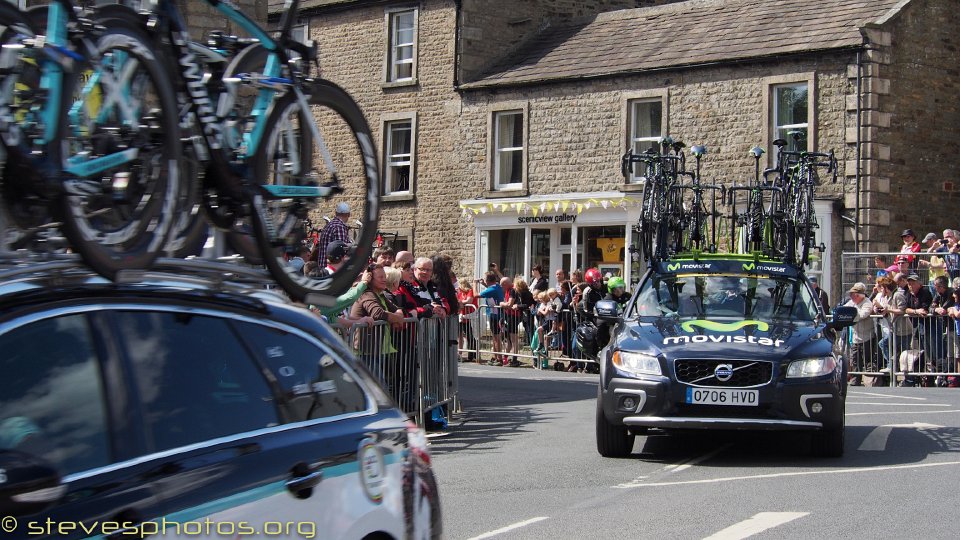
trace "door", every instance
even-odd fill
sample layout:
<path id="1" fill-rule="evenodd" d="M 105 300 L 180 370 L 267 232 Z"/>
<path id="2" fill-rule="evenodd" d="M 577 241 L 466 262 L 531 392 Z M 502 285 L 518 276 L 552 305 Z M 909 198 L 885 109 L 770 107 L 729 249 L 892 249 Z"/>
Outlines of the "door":
<path id="1" fill-rule="evenodd" d="M 18 452 L 46 462 L 61 478 L 62 491 L 50 497 L 45 509 L 20 520 L 18 533 L 31 538 L 78 538 L 119 533 L 123 529 L 157 517 L 157 500 L 149 480 L 149 466 L 129 459 L 136 453 L 139 443 L 125 416 L 127 394 L 110 347 L 95 330 L 97 315 L 69 314 L 16 326 L 0 335 L 0 373 L 0 456 Z M 2 513 L 12 517 L 18 514 L 18 508 L 5 508 Z M 3 476 L 13 477 L 14 471 L 6 468 Z"/>
<path id="2" fill-rule="evenodd" d="M 144 426 L 154 454 L 152 460 L 167 537 L 188 539 L 199 534 L 213 536 L 281 536 L 311 538 L 349 538 L 366 527 L 375 526 L 402 536 L 403 510 L 399 488 L 386 500 L 387 454 L 394 437 L 382 437 L 369 424 L 373 405 L 361 386 L 325 351 L 305 339 L 249 322 L 238 322 L 214 316 L 156 312 L 129 312 L 117 317 L 144 418 Z M 361 482 L 361 457 L 369 458 L 367 482 Z M 400 472 L 394 472 L 394 482 L 399 486 Z"/>

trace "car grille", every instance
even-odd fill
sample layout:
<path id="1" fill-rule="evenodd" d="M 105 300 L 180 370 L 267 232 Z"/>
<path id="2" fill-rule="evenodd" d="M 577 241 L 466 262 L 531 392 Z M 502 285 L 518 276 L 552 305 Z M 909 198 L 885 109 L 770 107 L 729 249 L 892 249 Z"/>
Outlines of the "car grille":
<path id="1" fill-rule="evenodd" d="M 749 387 L 767 384 L 772 379 L 773 364 L 767 361 L 749 360 L 721 360 L 683 359 L 675 361 L 674 366 L 676 379 L 680 382 L 697 386 L 718 387 Z M 731 366 L 733 373 L 730 379 L 726 381 L 721 381 L 716 377 L 715 369 L 722 364 Z"/>

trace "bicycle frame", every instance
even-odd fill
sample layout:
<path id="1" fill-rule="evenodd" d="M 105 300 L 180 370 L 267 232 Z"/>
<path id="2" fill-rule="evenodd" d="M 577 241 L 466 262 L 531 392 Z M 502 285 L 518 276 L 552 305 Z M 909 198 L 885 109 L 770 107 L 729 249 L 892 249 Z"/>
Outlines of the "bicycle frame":
<path id="1" fill-rule="evenodd" d="M 315 122 L 306 122 L 334 181 L 332 185 L 285 186 L 256 184 L 246 176 L 246 168 L 232 165 L 225 143 L 224 126 L 203 79 L 204 70 L 193 49 L 185 20 L 173 0 L 155 0 L 152 4 L 150 25 L 158 25 L 158 18 L 164 22 L 163 30 L 176 54 L 177 88 L 182 110 L 187 111 L 181 118 L 181 127 L 199 126 L 203 146 L 196 151 L 201 160 L 210 162 L 214 169 L 213 180 L 218 191 L 238 195 L 248 186 L 257 185 L 262 195 L 268 199 L 291 198 L 313 199 L 327 197 L 337 188 L 335 168 Z M 298 48 L 289 35 L 299 0 L 288 0 L 279 38 L 275 39 L 245 14 L 228 3 L 217 0 L 204 0 L 210 5 L 252 36 L 268 53 L 263 74 L 244 81 L 253 83 L 258 90 L 250 115 L 253 120 L 253 128 L 243 133 L 243 140 L 237 152 L 240 161 L 245 162 L 254 156 L 263 143 L 269 112 L 279 96 L 288 91 L 295 92 L 301 110 L 310 111 L 305 96 L 300 88 L 301 80 L 295 70 L 290 70 L 290 77 L 282 76 L 283 67 L 291 62 L 286 50 Z M 242 83 L 242 79 L 223 81 L 227 84 Z"/>

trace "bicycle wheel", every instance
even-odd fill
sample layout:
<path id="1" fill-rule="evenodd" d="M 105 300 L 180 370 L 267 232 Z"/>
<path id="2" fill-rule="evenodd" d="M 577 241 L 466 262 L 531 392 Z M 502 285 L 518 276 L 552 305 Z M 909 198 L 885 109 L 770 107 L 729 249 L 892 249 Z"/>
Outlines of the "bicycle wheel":
<path id="1" fill-rule="evenodd" d="M 166 256 L 178 258 L 201 254 L 209 234 L 209 227 L 204 217 L 200 191 L 202 171 L 190 144 L 181 146 L 182 157 L 179 177 L 182 181 L 174 222 L 171 227 L 164 250 Z M 139 32 L 142 38 L 143 19 L 141 15 L 127 6 L 116 4 L 105 4 L 97 7 L 95 18 L 98 23 L 109 28 L 124 28 Z M 178 67 L 174 59 L 162 54 L 159 59 L 164 62 L 164 70 L 171 73 Z M 215 71 L 206 66 L 208 71 Z"/>
<path id="2" fill-rule="evenodd" d="M 228 99 L 223 101 L 218 112 L 223 119 L 224 143 L 233 155 L 233 159 L 238 162 L 246 160 L 243 137 L 255 128 L 255 118 L 251 113 L 260 90 L 255 83 L 233 83 L 234 87 L 230 89 L 222 88 Z M 223 79 L 237 79 L 242 76 L 254 78 L 263 74 L 271 53 L 261 45 L 253 44 L 240 51 L 224 70 Z M 225 236 L 225 241 L 230 249 L 244 257 L 247 262 L 254 265 L 264 264 L 258 244 L 254 236 L 252 224 L 248 218 L 233 221 Z M 313 145 L 312 134 L 309 129 L 297 129 L 286 131 L 285 136 L 293 135 L 297 141 L 287 141 L 286 136 L 278 141 L 287 145 L 289 150 L 286 157 L 295 159 L 297 163 L 289 163 L 285 166 L 295 168 L 288 175 L 305 175 L 312 169 Z M 255 164 L 251 166 L 256 173 L 254 177 L 259 183 L 264 178 Z M 313 120 L 302 113 L 297 125 L 306 126 L 305 122 Z"/>
<path id="3" fill-rule="evenodd" d="M 63 232 L 87 264 L 100 274 L 113 279 L 120 270 L 146 268 L 164 251 L 180 199 L 180 144 L 178 114 L 173 89 L 149 38 L 135 28 L 111 26 L 98 37 L 97 48 L 99 55 L 83 68 L 85 83 L 66 103 L 61 126 L 64 162 Z"/>
<path id="4" fill-rule="evenodd" d="M 798 264 L 803 267 L 808 263 L 811 247 L 813 243 L 813 224 L 815 219 L 813 214 L 812 201 L 812 186 L 808 186 L 803 187 L 801 198 L 801 204 L 797 226 L 797 235 L 799 243 L 798 252 Z"/>
<path id="5" fill-rule="evenodd" d="M 302 223 L 315 200 L 300 198 L 266 200 L 259 194 L 252 197 L 252 224 L 265 264 L 277 283 L 295 300 L 313 304 L 329 303 L 330 298 L 347 290 L 361 270 L 365 268 L 376 236 L 379 213 L 380 179 L 377 156 L 367 122 L 354 100 L 341 88 L 327 81 L 319 80 L 310 85 L 310 100 L 324 144 L 330 149 L 332 162 L 337 166 L 338 183 L 346 189 L 346 196 L 362 200 L 362 228 L 353 254 L 339 270 L 328 276 L 318 278 L 305 276 L 298 268 L 287 264 L 285 256 L 289 249 L 299 249 L 306 234 Z M 254 174 L 266 184 L 283 185 L 305 185 L 304 177 L 295 173 L 297 169 L 298 136 L 295 130 L 307 127 L 299 125 L 302 113 L 292 94 L 288 94 L 276 103 L 268 119 L 268 132 L 252 163 Z"/>

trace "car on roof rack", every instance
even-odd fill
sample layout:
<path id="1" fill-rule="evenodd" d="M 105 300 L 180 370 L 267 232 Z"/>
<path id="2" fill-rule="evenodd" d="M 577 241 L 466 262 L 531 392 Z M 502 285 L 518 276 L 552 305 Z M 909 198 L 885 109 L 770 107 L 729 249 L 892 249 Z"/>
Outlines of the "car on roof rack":
<path id="1" fill-rule="evenodd" d="M 290 304 L 282 295 L 266 289 L 270 276 L 254 269 L 208 261 L 163 260 L 151 270 L 110 282 L 84 267 L 76 257 L 0 257 L 0 463 L 0 516 L 17 519 L 13 537 L 82 537 L 119 534 L 194 536 L 297 536 L 307 538 L 375 538 L 439 537 L 442 532 L 439 497 L 424 433 L 408 420 L 328 325 L 307 310 Z"/>
<path id="2" fill-rule="evenodd" d="M 811 452 L 823 456 L 841 456 L 844 448 L 844 417 L 847 376 L 846 361 L 834 352 L 826 330 L 850 326 L 856 315 L 855 308 L 837 307 L 829 322 L 800 267 L 757 256 L 713 254 L 699 254 L 653 263 L 621 314 L 614 302 L 600 301 L 595 308 L 600 319 L 614 325 L 610 342 L 600 353 L 601 372 L 596 411 L 596 436 L 598 453 L 611 458 L 630 455 L 636 436 L 652 430 L 803 430 L 811 432 Z"/>

